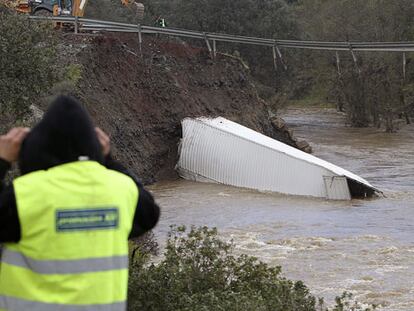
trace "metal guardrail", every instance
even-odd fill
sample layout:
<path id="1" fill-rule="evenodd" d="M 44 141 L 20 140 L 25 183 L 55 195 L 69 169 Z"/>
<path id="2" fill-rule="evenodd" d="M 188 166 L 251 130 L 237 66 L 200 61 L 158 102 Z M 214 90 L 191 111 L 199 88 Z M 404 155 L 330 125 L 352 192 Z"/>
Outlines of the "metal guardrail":
<path id="1" fill-rule="evenodd" d="M 74 24 L 75 32 L 92 31 L 122 32 L 146 34 L 155 34 L 166 35 L 199 39 L 210 41 L 237 43 L 281 48 L 298 49 L 305 49 L 339 51 L 362 51 L 385 52 L 409 52 L 414 51 L 414 42 L 337 42 L 315 41 L 287 40 L 277 40 L 265 38 L 248 37 L 216 33 L 203 32 L 172 28 L 163 28 L 148 26 L 97 20 L 84 18 L 70 17 L 51 17 L 29 16 L 34 20 L 46 20 Z"/>

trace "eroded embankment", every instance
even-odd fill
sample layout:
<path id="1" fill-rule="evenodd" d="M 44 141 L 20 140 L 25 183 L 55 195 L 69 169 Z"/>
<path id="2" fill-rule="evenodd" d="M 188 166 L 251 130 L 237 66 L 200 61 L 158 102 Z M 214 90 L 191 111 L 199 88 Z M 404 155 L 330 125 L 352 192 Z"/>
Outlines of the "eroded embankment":
<path id="1" fill-rule="evenodd" d="M 203 48 L 194 48 L 174 39 L 159 39 L 151 37 L 144 37 L 143 56 L 138 55 L 138 43 L 135 35 L 99 36 L 89 40 L 77 56 L 77 60 L 82 66 L 82 78 L 78 93 L 98 125 L 110 133 L 113 143 L 114 154 L 146 182 L 167 178 L 175 176 L 174 168 L 177 157 L 177 149 L 181 133 L 180 121 L 185 117 L 202 116 L 222 116 L 292 145 L 296 144 L 288 130 L 279 122 L 272 122 L 269 118 L 267 104 L 258 97 L 254 86 L 251 82 L 248 71 L 239 60 L 220 55 L 213 62 Z"/>

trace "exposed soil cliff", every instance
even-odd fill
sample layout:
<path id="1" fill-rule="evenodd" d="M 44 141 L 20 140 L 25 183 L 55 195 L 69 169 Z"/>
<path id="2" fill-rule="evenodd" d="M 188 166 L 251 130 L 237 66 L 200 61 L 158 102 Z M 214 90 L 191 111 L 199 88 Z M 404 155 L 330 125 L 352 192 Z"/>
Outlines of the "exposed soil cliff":
<path id="1" fill-rule="evenodd" d="M 180 122 L 184 117 L 205 116 L 222 116 L 254 129 L 267 135 L 292 145 L 297 145 L 284 125 L 270 120 L 266 103 L 258 97 L 254 85 L 250 82 L 249 74 L 240 61 L 220 54 L 213 62 L 204 49 L 193 48 L 175 39 L 160 39 L 145 36 L 141 58 L 136 35 L 117 34 L 84 39 L 82 43 L 73 43 L 84 47 L 76 56 L 76 61 L 82 64 L 82 80 L 79 85 L 79 95 L 98 124 L 110 134 L 113 142 L 114 155 L 135 172 L 145 183 L 176 176 L 174 171 L 181 132 Z"/>

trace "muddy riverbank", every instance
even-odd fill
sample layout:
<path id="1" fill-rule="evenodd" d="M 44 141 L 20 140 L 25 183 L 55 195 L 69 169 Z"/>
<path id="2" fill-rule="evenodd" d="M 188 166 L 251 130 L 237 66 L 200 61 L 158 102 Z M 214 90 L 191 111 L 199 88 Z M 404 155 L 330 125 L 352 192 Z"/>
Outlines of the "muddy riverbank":
<path id="1" fill-rule="evenodd" d="M 158 39 L 151 36 L 145 36 L 141 55 L 138 48 L 138 39 L 136 35 L 118 34 L 85 39 L 81 42 L 72 42 L 73 46 L 79 46 L 79 51 L 73 60 L 82 67 L 82 79 L 79 83 L 78 95 L 85 104 L 97 123 L 111 135 L 114 155 L 126 165 L 146 183 L 178 177 L 174 170 L 177 158 L 178 145 L 181 135 L 181 120 L 187 117 L 212 116 L 222 116 L 292 145 L 297 146 L 286 128 L 281 129 L 280 124 L 276 125 L 269 118 L 269 107 L 259 96 L 248 69 L 238 59 L 219 54 L 214 62 L 205 49 L 192 47 L 177 39 Z"/>
<path id="2" fill-rule="evenodd" d="M 362 302 L 380 304 L 380 310 L 406 311 L 414 309 L 414 192 L 414 126 L 403 126 L 398 134 L 388 134 L 372 129 L 355 129 L 344 126 L 344 116 L 332 110 L 310 109 L 288 109 L 283 116 L 299 137 L 311 142 L 315 155 L 359 174 L 384 191 L 386 197 L 369 200 L 355 200 L 348 202 L 337 202 L 261 193 L 217 185 L 191 183 L 186 181 L 165 182 L 154 185 L 152 189 L 163 209 L 163 217 L 156 231 L 157 236 L 162 242 L 170 224 L 205 225 L 218 227 L 223 237 L 234 240 L 237 251 L 253 255 L 273 265 L 281 265 L 286 277 L 305 281 L 315 295 L 324 297 L 330 302 L 339 294 L 346 290 L 352 292 Z"/>

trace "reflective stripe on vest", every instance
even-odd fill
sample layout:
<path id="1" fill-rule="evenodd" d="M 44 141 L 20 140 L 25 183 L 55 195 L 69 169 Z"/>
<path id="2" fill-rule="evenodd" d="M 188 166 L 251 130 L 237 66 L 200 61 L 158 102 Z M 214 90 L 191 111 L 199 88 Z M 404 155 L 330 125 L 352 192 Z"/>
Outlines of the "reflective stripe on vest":
<path id="1" fill-rule="evenodd" d="M 23 311 L 124 311 L 126 307 L 128 276 L 128 236 L 131 229 L 139 194 L 135 182 L 128 176 L 108 169 L 94 161 L 80 161 L 57 166 L 45 171 L 38 171 L 20 177 L 13 181 L 22 239 L 17 243 L 8 243 L 4 245 L 0 268 L 0 310 Z"/>
<path id="2" fill-rule="evenodd" d="M 51 304 L 14 298 L 0 295 L 0 307 L 7 310 L 20 311 L 24 310 L 37 311 L 57 311 L 55 310 L 64 311 L 124 311 L 126 308 L 126 301 L 108 304 L 84 305 L 71 305 L 67 304 L 63 305 L 59 304 Z"/>
<path id="3" fill-rule="evenodd" d="M 68 274 L 81 273 L 105 271 L 121 269 L 128 269 L 128 256 L 116 256 L 104 258 L 77 259 L 75 260 L 36 260 L 26 256 L 19 252 L 5 249 L 2 255 L 2 262 L 12 265 L 25 268 L 40 274 Z"/>

